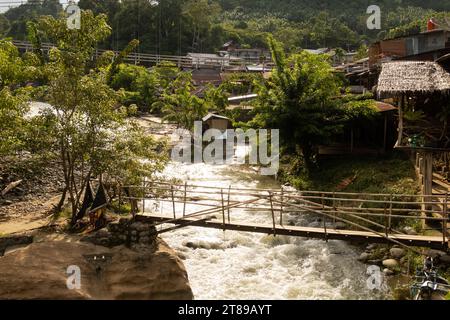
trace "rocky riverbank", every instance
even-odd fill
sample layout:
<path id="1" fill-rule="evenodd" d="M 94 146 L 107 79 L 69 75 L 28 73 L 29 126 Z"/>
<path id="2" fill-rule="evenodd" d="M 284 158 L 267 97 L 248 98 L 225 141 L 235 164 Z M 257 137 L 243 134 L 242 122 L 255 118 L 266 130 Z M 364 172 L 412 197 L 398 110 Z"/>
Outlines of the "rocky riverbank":
<path id="1" fill-rule="evenodd" d="M 83 237 L 61 233 L 58 235 L 53 232 L 47 234 L 37 233 L 33 235 L 34 242 L 30 244 L 29 236 L 22 239 L 0 241 L 4 246 L 4 256 L 0 257 L 0 299 L 97 299 L 120 300 L 134 299 L 143 300 L 193 300 L 193 294 L 189 284 L 187 272 L 181 260 L 167 244 L 157 237 L 153 227 L 123 219 L 121 221 L 111 224 L 108 229 Z M 72 290 L 67 288 L 68 270 L 69 265 L 79 267 L 81 278 L 81 286 Z"/>
<path id="2" fill-rule="evenodd" d="M 374 265 L 380 267 L 386 280 L 392 292 L 394 299 L 401 300 L 411 299 L 409 290 L 417 268 L 421 268 L 425 256 L 434 257 L 435 265 L 442 274 L 447 274 L 450 269 L 450 255 L 446 252 L 428 249 L 423 251 L 423 255 L 419 255 L 406 249 L 396 245 L 387 245 L 369 244 L 361 254 L 358 260 L 368 265 Z"/>

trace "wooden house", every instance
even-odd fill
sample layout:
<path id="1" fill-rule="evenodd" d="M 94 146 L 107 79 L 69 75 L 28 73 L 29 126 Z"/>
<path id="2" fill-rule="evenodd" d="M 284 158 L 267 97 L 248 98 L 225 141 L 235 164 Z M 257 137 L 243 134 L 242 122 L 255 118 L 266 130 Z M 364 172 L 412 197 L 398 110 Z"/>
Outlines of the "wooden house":
<path id="1" fill-rule="evenodd" d="M 398 134 L 396 148 L 407 150 L 412 152 L 416 159 L 421 159 L 419 168 L 423 181 L 423 195 L 433 195 L 433 162 L 443 154 L 450 152 L 450 132 L 449 128 L 450 112 L 450 74 L 443 69 L 438 63 L 425 61 L 396 61 L 396 62 L 383 63 L 377 86 L 377 93 L 380 98 L 390 98 L 395 101 L 399 109 Z"/>

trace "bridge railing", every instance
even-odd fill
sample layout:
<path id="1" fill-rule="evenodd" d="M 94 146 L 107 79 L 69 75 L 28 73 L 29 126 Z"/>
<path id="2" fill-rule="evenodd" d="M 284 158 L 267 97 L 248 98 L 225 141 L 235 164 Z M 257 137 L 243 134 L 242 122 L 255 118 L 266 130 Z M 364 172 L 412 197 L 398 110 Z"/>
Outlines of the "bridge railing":
<path id="1" fill-rule="evenodd" d="M 145 215 L 170 216 L 174 222 L 180 219 L 204 219 L 209 216 L 213 219 L 222 221 L 224 225 L 232 223 L 242 223 L 240 215 L 235 215 L 236 210 L 244 210 L 259 217 L 258 222 L 263 217 L 267 223 L 273 225 L 273 229 L 285 226 L 293 222 L 298 215 L 313 215 L 321 218 L 322 227 L 325 232 L 332 229 L 359 230 L 374 232 L 385 236 L 406 234 L 405 226 L 420 228 L 422 221 L 435 225 L 435 232 L 442 233 L 442 243 L 448 243 L 448 224 L 447 195 L 435 195 L 425 197 L 418 195 L 359 193 L 308 191 L 298 191 L 291 188 L 271 189 L 240 188 L 186 184 L 175 184 L 151 181 L 144 183 L 140 186 L 126 186 L 122 188 L 121 201 L 129 201 L 134 203 L 134 210 L 136 214 Z M 433 205 L 444 197 L 445 201 L 442 209 Z M 429 204 L 431 209 L 423 210 L 423 204 Z"/>
<path id="2" fill-rule="evenodd" d="M 164 61 L 171 62 L 180 67 L 190 68 L 209 67 L 219 67 L 223 69 L 240 66 L 244 66 L 248 64 L 258 64 L 260 63 L 259 59 L 254 59 L 248 58 L 244 59 L 240 58 L 228 58 L 220 57 L 214 58 L 210 57 L 206 58 L 200 57 L 178 56 L 174 55 L 164 55 L 144 53 L 130 53 L 126 58 L 125 56 L 124 61 L 136 64 L 147 64 L 152 65 L 160 63 Z M 22 50 L 29 51 L 33 50 L 33 46 L 30 42 L 24 41 L 14 40 L 13 43 L 16 47 Z M 99 49 L 95 51 L 94 57 L 97 58 L 107 51 L 112 51 L 116 56 L 121 52 L 117 51 Z M 41 46 L 45 53 L 55 46 L 50 43 L 42 43 Z"/>

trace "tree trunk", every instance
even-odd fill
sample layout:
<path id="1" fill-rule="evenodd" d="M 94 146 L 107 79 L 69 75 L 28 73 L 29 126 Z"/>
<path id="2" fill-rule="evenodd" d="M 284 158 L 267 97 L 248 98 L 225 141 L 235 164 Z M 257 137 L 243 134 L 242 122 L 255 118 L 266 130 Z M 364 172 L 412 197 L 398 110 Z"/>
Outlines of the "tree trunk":
<path id="1" fill-rule="evenodd" d="M 68 189 L 68 188 L 67 184 L 64 189 L 60 200 L 58 204 L 55 209 L 57 213 L 61 211 L 65 201 Z"/>
<path id="2" fill-rule="evenodd" d="M 307 171 L 311 170 L 314 166 L 313 155 L 313 149 L 311 145 L 305 145 L 303 146 L 302 147 L 302 152 L 306 169 L 307 169 Z"/>

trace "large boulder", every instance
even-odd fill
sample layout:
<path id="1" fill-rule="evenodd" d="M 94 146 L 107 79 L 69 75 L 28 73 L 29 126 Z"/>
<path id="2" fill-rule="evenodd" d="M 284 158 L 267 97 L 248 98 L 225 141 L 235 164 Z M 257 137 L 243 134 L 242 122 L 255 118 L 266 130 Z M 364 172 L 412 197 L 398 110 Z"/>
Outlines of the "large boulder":
<path id="1" fill-rule="evenodd" d="M 193 299 L 193 294 L 189 285 L 187 273 L 181 261 L 177 256 L 162 240 L 158 239 L 156 250 L 144 250 L 140 251 L 128 249 L 124 246 L 109 248 L 98 246 L 88 243 L 57 241 L 35 243 L 28 246 L 11 252 L 0 258 L 0 299 L 97 299 L 120 300 L 134 299 L 143 300 L 175 299 L 188 300 Z M 81 273 L 81 288 L 77 290 L 70 290 L 67 286 L 68 275 L 67 271 L 69 266 L 79 266 Z"/>

